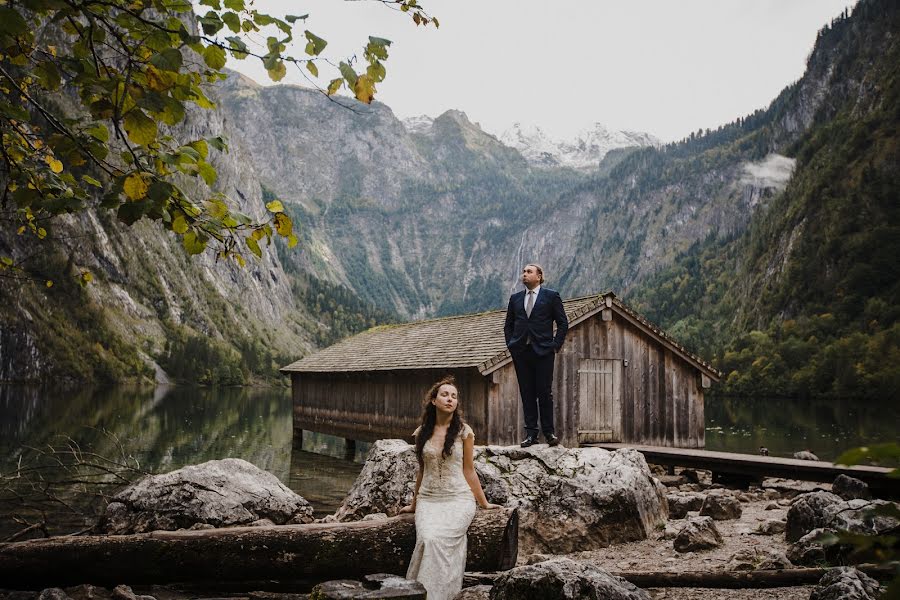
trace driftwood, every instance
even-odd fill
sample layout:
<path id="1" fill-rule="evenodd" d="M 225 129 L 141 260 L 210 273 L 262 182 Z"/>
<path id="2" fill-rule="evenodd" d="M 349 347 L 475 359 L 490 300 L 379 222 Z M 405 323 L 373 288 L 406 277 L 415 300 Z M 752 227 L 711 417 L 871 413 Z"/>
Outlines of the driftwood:
<path id="1" fill-rule="evenodd" d="M 90 583 L 97 585 L 139 584 L 187 582 L 194 584 L 249 581 L 291 581 L 314 583 L 334 579 L 359 579 L 370 573 L 405 574 L 415 541 L 414 515 L 404 515 L 387 519 L 361 522 L 229 528 L 193 531 L 160 531 L 144 534 L 105 536 L 59 537 L 0 544 L 0 579 L 8 589 L 32 589 Z M 468 533 L 467 569 L 482 571 L 506 570 L 515 565 L 517 554 L 518 514 L 516 509 L 477 511 Z"/>
<path id="2" fill-rule="evenodd" d="M 830 568 L 793 568 L 784 569 L 745 571 L 717 571 L 653 572 L 611 572 L 612 575 L 620 577 L 641 588 L 667 588 L 684 587 L 729 589 L 786 587 L 803 586 L 817 583 Z M 894 576 L 895 572 L 891 567 L 867 564 L 855 565 L 857 569 L 876 579 L 887 580 Z M 492 584 L 499 574 L 483 572 L 466 572 L 464 581 L 464 585 Z"/>

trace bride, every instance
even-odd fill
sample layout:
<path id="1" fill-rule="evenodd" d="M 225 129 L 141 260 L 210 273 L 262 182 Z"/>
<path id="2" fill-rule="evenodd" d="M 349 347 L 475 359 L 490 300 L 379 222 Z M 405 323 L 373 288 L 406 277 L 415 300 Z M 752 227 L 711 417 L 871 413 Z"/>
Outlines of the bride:
<path id="1" fill-rule="evenodd" d="M 501 508 L 487 501 L 474 467 L 474 434 L 470 426 L 465 424 L 458 409 L 458 390 L 452 377 L 445 377 L 431 387 L 425 397 L 421 426 L 414 432 L 417 458 L 419 464 L 412 504 L 401 509 L 400 513 L 415 512 L 416 542 L 406 578 L 420 581 L 426 589 L 428 600 L 450 600 L 461 590 L 466 561 L 467 530 L 476 512 L 476 504 L 485 509 Z"/>

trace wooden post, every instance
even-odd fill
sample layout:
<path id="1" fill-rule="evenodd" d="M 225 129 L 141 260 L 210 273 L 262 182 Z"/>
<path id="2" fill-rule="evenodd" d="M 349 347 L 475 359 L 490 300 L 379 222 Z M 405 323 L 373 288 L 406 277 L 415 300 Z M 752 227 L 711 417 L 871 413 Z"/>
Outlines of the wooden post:
<path id="1" fill-rule="evenodd" d="M 345 438 L 344 443 L 344 456 L 345 460 L 351 461 L 355 458 L 356 448 L 356 440 L 347 438 Z"/>

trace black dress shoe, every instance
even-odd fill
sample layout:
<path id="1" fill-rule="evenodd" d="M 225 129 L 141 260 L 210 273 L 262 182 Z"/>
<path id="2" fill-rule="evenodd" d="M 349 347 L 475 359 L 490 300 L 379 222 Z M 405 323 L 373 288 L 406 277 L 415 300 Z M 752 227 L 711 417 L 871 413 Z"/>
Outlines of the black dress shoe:
<path id="1" fill-rule="evenodd" d="M 524 448 L 529 447 L 538 443 L 538 440 L 536 436 L 528 436 L 520 443 L 520 447 Z"/>
<path id="2" fill-rule="evenodd" d="M 560 441 L 558 437 L 554 434 L 545 435 L 545 436 L 548 446 L 552 447 L 556 446 L 560 444 Z"/>

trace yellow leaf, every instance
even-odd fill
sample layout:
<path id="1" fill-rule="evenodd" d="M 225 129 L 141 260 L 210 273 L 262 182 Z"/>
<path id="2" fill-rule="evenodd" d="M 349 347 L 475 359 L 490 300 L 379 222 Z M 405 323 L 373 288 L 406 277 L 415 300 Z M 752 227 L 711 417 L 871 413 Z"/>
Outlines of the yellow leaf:
<path id="1" fill-rule="evenodd" d="M 288 248 L 292 248 L 296 246 L 298 242 L 298 239 L 295 234 L 291 233 L 288 237 Z"/>
<path id="2" fill-rule="evenodd" d="M 246 264 L 245 260 L 242 256 L 241 254 L 235 253 L 233 256 L 238 265 L 243 268 Z"/>
<path id="3" fill-rule="evenodd" d="M 51 288 L 53 286 L 53 282 L 51 280 L 47 280 L 45 284 L 47 288 Z"/>
<path id="4" fill-rule="evenodd" d="M 149 187 L 141 173 L 133 173 L 124 180 L 123 188 L 125 193 L 129 199 L 134 201 L 139 200 L 145 197 Z"/>
<path id="5" fill-rule="evenodd" d="M 283 204 L 278 200 L 274 200 L 266 204 L 266 208 L 273 213 L 283 213 L 284 211 Z"/>
<path id="6" fill-rule="evenodd" d="M 63 168 L 63 163 L 54 157 L 49 155 L 44 158 L 46 162 L 50 167 L 50 168 L 54 173 L 58 173 L 62 172 Z"/>
<path id="7" fill-rule="evenodd" d="M 370 105 L 373 99 L 375 91 L 375 83 L 371 76 L 365 74 L 358 77 L 354 88 L 354 92 L 357 100 Z"/>
<path id="8" fill-rule="evenodd" d="M 339 78 L 332 80 L 329 85 L 327 89 L 327 95 L 331 96 L 336 93 L 343 83 L 343 79 Z"/>

